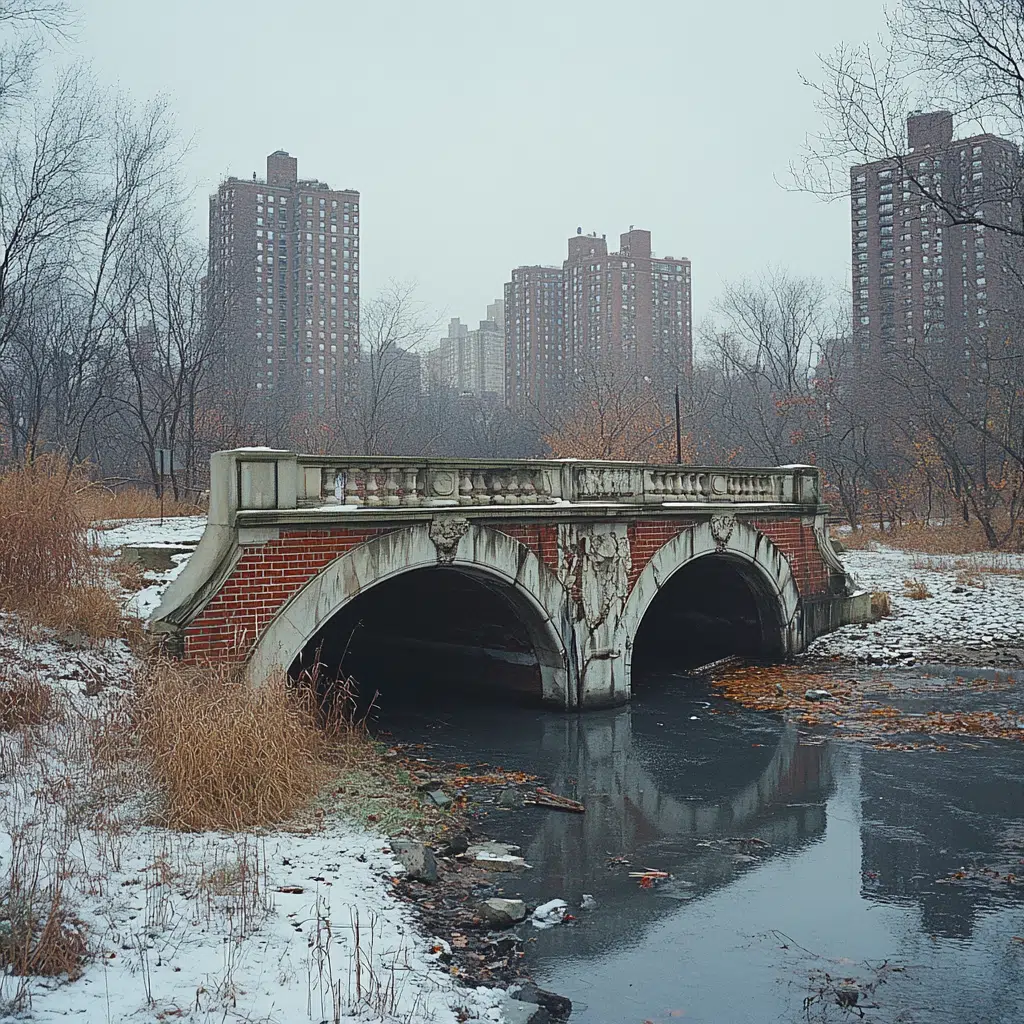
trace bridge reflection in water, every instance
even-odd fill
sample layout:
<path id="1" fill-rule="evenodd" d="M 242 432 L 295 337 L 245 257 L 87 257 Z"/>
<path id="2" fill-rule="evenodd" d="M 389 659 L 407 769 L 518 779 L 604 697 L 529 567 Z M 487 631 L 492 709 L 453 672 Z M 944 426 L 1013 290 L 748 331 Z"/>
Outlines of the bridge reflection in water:
<path id="1" fill-rule="evenodd" d="M 597 893 L 608 928 L 553 930 L 538 937 L 542 948 L 555 955 L 564 944 L 577 956 L 596 954 L 621 943 L 623 928 L 634 934 L 688 900 L 727 883 L 756 864 L 743 858 L 751 854 L 760 862 L 818 839 L 825 830 L 825 803 L 832 785 L 831 763 L 825 747 L 798 744 L 796 730 L 768 716 L 743 711 L 707 693 L 703 683 L 686 677 L 659 678 L 633 706 L 584 715 L 557 716 L 525 708 L 433 707 L 425 734 L 421 708 L 383 719 L 399 740 L 427 739 L 434 755 L 537 773 L 556 791 L 583 799 L 588 811 L 580 816 L 533 808 L 511 813 L 493 810 L 480 826 L 486 835 L 521 845 L 534 869 L 518 876 L 497 876 L 507 893 L 518 892 L 537 903 L 557 895 L 578 907 L 583 893 Z M 635 869 L 653 867 L 671 872 L 674 879 L 645 894 L 624 864 L 610 860 L 624 856 Z M 756 837 L 765 845 L 728 842 L 743 837 Z"/>

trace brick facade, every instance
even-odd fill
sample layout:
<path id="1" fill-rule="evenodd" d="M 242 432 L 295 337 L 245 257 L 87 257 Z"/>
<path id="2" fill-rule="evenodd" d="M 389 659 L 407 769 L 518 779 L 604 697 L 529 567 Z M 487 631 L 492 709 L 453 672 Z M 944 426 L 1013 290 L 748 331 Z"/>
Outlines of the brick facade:
<path id="1" fill-rule="evenodd" d="M 250 650 L 261 631 L 287 601 L 335 558 L 369 540 L 393 531 L 389 528 L 345 528 L 312 528 L 283 531 L 278 539 L 259 545 L 246 545 L 233 571 L 209 603 L 188 626 L 185 633 L 185 656 L 190 659 L 223 658 Z M 753 519 L 752 525 L 766 535 L 787 558 L 802 598 L 828 594 L 830 571 L 820 555 L 812 526 L 803 524 L 798 518 Z M 695 526 L 695 520 L 652 519 L 632 522 L 627 527 L 632 563 L 628 583 L 631 589 L 654 554 L 683 530 Z M 517 523 L 494 527 L 531 549 L 552 573 L 558 574 L 558 528 L 555 524 Z"/>
<path id="2" fill-rule="evenodd" d="M 532 550 L 547 568 L 557 575 L 558 571 L 557 529 L 554 524 L 520 524 L 516 523 L 494 527 Z"/>
<path id="3" fill-rule="evenodd" d="M 631 589 L 654 554 L 666 543 L 671 540 L 684 529 L 694 526 L 693 521 L 673 519 L 675 520 L 645 520 L 632 523 L 627 527 L 630 546 L 632 564 L 628 579 L 629 588 Z"/>
<path id="4" fill-rule="evenodd" d="M 251 649 L 259 633 L 287 600 L 328 564 L 340 555 L 372 538 L 392 531 L 383 528 L 345 529 L 313 529 L 282 532 L 278 539 L 262 545 L 246 545 L 232 573 L 213 598 L 187 628 L 185 640 L 185 656 L 190 659 L 223 658 L 233 651 Z"/>
<path id="5" fill-rule="evenodd" d="M 751 522 L 753 526 L 768 537 L 787 558 L 800 595 L 804 598 L 828 594 L 830 572 L 820 553 L 812 525 L 805 525 L 797 518 L 781 519 L 756 519 Z"/>

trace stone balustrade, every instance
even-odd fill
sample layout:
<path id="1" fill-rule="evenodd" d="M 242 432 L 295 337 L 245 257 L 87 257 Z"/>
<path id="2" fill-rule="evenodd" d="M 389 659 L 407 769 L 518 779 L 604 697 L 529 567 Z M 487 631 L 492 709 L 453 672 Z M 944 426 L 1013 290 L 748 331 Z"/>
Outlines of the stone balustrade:
<path id="1" fill-rule="evenodd" d="M 211 480 L 211 490 L 225 495 L 225 509 L 248 510 L 319 508 L 388 509 L 619 504 L 627 505 L 752 504 L 816 506 L 820 504 L 819 473 L 815 467 L 797 466 L 757 469 L 571 460 L 477 460 L 314 456 L 267 449 L 240 449 L 216 454 L 213 464 L 214 475 L 224 475 L 224 481 Z"/>

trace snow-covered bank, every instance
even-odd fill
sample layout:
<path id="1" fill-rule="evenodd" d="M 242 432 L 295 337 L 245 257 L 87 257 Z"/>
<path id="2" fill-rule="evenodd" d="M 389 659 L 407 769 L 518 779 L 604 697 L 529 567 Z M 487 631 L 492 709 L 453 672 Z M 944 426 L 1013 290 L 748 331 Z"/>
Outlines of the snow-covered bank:
<path id="1" fill-rule="evenodd" d="M 42 722 L 0 731 L 0 907 L 36 906 L 30 918 L 44 917 L 59 905 L 63 930 L 86 937 L 88 951 L 77 979 L 0 975 L 0 1019 L 9 1019 L 22 1002 L 30 1019 L 49 1022 L 68 1017 L 108 1023 L 160 1020 L 293 1022 L 338 1020 L 414 1022 L 501 1021 L 504 994 L 498 990 L 464 988 L 438 958 L 433 941 L 418 930 L 406 906 L 392 896 L 392 879 L 400 870 L 384 837 L 325 810 L 290 828 L 233 834 L 183 833 L 150 825 L 159 801 L 143 764 L 132 757 L 120 731 L 124 697 L 138 662 L 123 640 L 88 643 L 81 637 L 27 634 L 11 616 L 0 616 L 0 687 L 11 690 L 39 683 L 50 695 Z M 97 533 L 97 542 L 113 554 L 124 543 L 194 542 L 202 528 L 201 520 L 134 523 Z M 149 574 L 155 601 L 171 573 Z M 22 887 L 14 900 L 10 894 L 15 874 Z M 0 943 L 4 933 L 4 914 L 0 911 Z M 16 913 L 7 908 L 10 929 Z"/>
<path id="2" fill-rule="evenodd" d="M 1024 555 L 983 552 L 960 556 L 939 556 L 879 547 L 867 550 L 849 550 L 841 556 L 847 568 L 865 590 L 889 592 L 894 614 L 877 622 L 864 625 L 847 626 L 814 642 L 807 651 L 810 656 L 830 656 L 887 663 L 915 661 L 982 665 L 991 661 L 1011 665 L 1024 660 Z M 916 599 L 904 595 L 906 581 L 921 582 L 931 596 Z"/>
<path id="3" fill-rule="evenodd" d="M 207 524 L 205 515 L 159 519 L 122 520 L 95 524 L 90 536 L 93 543 L 110 556 L 114 556 L 126 545 L 164 546 L 174 548 L 197 545 Z M 127 597 L 123 608 L 125 615 L 146 620 L 156 608 L 167 585 L 183 571 L 191 552 L 182 552 L 171 556 L 174 566 L 164 572 L 150 571 L 145 573 L 146 587 Z"/>

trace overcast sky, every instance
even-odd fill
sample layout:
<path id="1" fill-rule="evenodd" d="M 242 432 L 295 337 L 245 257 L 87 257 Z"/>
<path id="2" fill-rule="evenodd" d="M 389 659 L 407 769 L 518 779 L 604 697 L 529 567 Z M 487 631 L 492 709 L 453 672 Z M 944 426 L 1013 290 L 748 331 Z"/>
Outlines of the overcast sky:
<path id="1" fill-rule="evenodd" d="M 159 92 L 170 96 L 184 134 L 195 138 L 186 169 L 196 184 L 196 226 L 206 240 L 206 196 L 225 175 L 265 174 L 265 154 L 282 147 L 298 157 L 300 175 L 361 191 L 364 296 L 389 278 L 416 281 L 419 295 L 440 317 L 479 321 L 515 265 L 562 262 L 567 237 L 579 226 L 616 240 L 632 224 L 652 230 L 655 254 L 693 260 L 694 308 L 698 323 L 725 282 L 776 264 L 845 286 L 849 253 L 847 208 L 783 190 L 779 183 L 816 122 L 812 94 L 799 82 L 798 71 L 814 72 L 817 53 L 874 36 L 883 25 L 882 0 L 852 4 L 829 0 L 738 0 L 710 3 L 693 0 L 362 0 L 174 0 L 79 0 L 81 23 L 73 49 L 92 62 L 101 79 L 142 101 Z"/>

